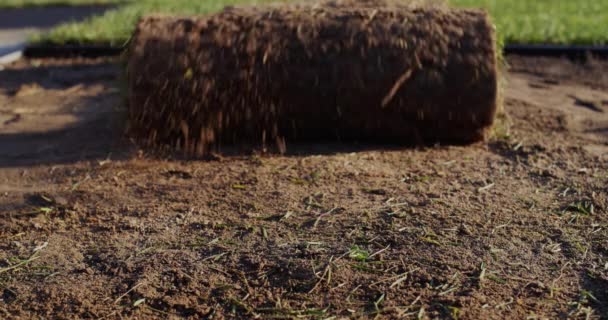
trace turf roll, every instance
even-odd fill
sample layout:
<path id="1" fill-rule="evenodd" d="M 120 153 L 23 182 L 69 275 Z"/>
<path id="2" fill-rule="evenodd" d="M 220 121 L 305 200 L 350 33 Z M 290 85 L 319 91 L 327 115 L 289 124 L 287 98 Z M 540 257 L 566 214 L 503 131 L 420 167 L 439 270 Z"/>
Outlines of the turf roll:
<path id="1" fill-rule="evenodd" d="M 497 64 L 494 28 L 487 14 L 476 10 L 457 10 L 439 6 L 398 5 L 380 1 L 356 2 L 326 2 L 310 4 L 273 5 L 261 7 L 229 7 L 214 15 L 191 17 L 172 17 L 152 16 L 141 19 L 132 38 L 128 55 L 129 109 L 129 132 L 144 145 L 162 148 L 176 148 L 193 155 L 202 155 L 226 145 L 247 145 L 267 147 L 282 152 L 291 141 L 347 140 L 388 142 L 405 144 L 434 143 L 470 143 L 484 139 L 493 122 L 497 107 Z"/>

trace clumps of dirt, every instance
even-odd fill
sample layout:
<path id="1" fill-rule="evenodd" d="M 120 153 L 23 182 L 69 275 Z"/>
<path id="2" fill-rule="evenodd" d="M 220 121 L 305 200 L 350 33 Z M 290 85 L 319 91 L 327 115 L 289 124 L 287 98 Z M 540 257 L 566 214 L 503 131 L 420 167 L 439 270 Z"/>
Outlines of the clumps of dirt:
<path id="1" fill-rule="evenodd" d="M 47 262 L 48 264 L 60 269 L 75 270 L 85 270 L 84 257 L 82 253 L 82 248 L 79 247 L 79 244 L 70 239 L 69 235 L 51 235 L 48 240 L 41 243 L 36 247 L 34 248 L 35 252 L 40 252 L 36 256 Z"/>
<path id="2" fill-rule="evenodd" d="M 483 139 L 495 116 L 497 101 L 497 76 L 495 40 L 493 26 L 485 12 L 472 10 L 451 10 L 438 6 L 406 6 L 384 1 L 339 1 L 299 5 L 227 8 L 218 14 L 205 17 L 147 17 L 140 21 L 131 43 L 128 66 L 130 133 L 144 145 L 181 150 L 190 155 L 202 155 L 227 144 L 237 144 L 284 152 L 287 142 L 313 139 L 390 141 L 402 144 L 445 142 L 467 143 Z"/>

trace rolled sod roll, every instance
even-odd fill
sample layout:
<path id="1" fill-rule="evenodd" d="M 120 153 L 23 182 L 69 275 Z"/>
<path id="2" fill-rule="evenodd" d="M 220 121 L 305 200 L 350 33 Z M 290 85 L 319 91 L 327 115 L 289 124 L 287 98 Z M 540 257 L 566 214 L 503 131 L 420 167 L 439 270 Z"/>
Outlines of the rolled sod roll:
<path id="1" fill-rule="evenodd" d="M 374 1 L 364 1 L 359 5 L 343 5 L 332 2 L 314 4 L 227 8 L 217 14 L 194 17 L 146 17 L 139 22 L 129 48 L 128 72 L 129 94 L 129 131 L 138 140 L 148 146 L 176 148 L 194 155 L 203 155 L 224 145 L 239 144 L 272 147 L 284 152 L 287 143 L 294 141 L 349 140 L 410 144 L 429 143 L 468 143 L 483 140 L 494 119 L 497 107 L 497 64 L 494 27 L 484 11 L 382 4 L 373 6 Z"/>

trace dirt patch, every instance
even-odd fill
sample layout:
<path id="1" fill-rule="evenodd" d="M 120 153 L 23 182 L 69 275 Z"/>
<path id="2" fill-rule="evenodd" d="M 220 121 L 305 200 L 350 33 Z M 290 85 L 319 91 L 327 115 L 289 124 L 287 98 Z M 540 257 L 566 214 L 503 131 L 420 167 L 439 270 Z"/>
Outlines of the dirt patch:
<path id="1" fill-rule="evenodd" d="M 1 162 L 0 181 L 0 316 L 10 319 L 39 317 L 146 318 L 330 318 L 449 318 L 472 319 L 535 318 L 601 318 L 608 314 L 608 245 L 608 170 L 605 104 L 595 104 L 601 111 L 581 105 L 580 101 L 603 101 L 605 84 L 593 76 L 576 78 L 566 75 L 572 66 L 563 60 L 545 60 L 546 65 L 559 72 L 549 75 L 518 67 L 509 75 L 504 97 L 508 123 L 491 142 L 464 147 L 392 148 L 376 145 L 301 145 L 288 156 L 219 157 L 212 161 L 176 161 L 147 158 L 111 143 L 102 155 L 81 158 L 61 154 L 62 148 L 86 150 L 112 141 L 111 136 L 88 134 L 56 146 L 56 158 L 33 150 Z M 118 101 L 120 94 L 111 90 L 113 77 L 100 81 L 87 75 L 97 72 L 96 62 L 68 67 L 64 62 L 45 62 L 41 67 L 51 71 L 58 65 L 77 82 L 61 85 L 62 79 L 24 62 L 1 73 L 3 111 L 19 108 L 59 110 L 72 106 L 101 111 Z M 20 119 L 0 126 L 0 151 L 24 139 L 18 135 L 22 130 L 41 132 L 41 120 L 58 112 L 28 112 Z M 69 93 L 85 99 L 57 98 L 82 81 L 83 86 Z M 110 90 L 99 106 L 88 102 L 102 95 Z M 18 161 L 22 158 L 37 159 L 34 165 Z M 34 87 L 37 99 L 25 94 Z M 113 123 L 104 115 L 99 124 Z"/>
<path id="2" fill-rule="evenodd" d="M 410 7 L 386 4 L 382 1 L 346 2 L 340 5 L 333 2 L 263 7 L 229 8 L 213 16 L 188 18 L 148 17 L 139 23 L 131 44 L 129 62 L 129 97 L 131 133 L 147 145 L 176 147 L 190 154 L 201 155 L 225 145 L 237 143 L 284 152 L 293 141 L 318 141 L 389 140 L 405 145 L 442 142 L 468 143 L 482 140 L 494 119 L 497 103 L 497 78 L 494 27 L 485 12 L 472 10 L 449 10 L 438 7 Z"/>

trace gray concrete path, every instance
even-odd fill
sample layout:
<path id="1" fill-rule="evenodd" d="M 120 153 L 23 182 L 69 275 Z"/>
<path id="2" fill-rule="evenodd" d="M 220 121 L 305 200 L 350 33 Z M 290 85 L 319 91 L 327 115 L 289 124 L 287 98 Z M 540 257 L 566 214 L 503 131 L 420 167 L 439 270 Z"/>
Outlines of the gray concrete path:
<path id="1" fill-rule="evenodd" d="M 0 10 L 0 65 L 11 63 L 21 57 L 21 52 L 25 48 L 28 37 L 37 32 L 44 32 L 59 24 L 72 21 L 81 21 L 95 15 L 101 14 L 113 7 L 105 6 L 65 6 L 61 7 L 47 7 L 15 9 L 8 9 Z"/>
<path id="2" fill-rule="evenodd" d="M 9 29 L 1 30 L 0 28 L 0 65 L 9 63 L 20 58 L 21 56 L 21 52 L 25 46 L 27 38 L 34 32 L 37 30 L 29 29 Z"/>

